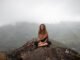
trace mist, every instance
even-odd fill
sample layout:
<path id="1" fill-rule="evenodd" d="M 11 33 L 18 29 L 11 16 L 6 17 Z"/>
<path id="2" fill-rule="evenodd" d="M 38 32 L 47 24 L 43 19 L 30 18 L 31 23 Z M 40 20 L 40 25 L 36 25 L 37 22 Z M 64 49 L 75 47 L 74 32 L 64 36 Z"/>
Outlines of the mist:
<path id="1" fill-rule="evenodd" d="M 66 46 L 79 52 L 80 52 L 80 46 L 79 48 L 80 40 L 80 0 L 0 0 L 0 50 L 12 50 L 21 46 L 27 42 L 27 41 L 32 39 L 33 38 L 37 38 L 38 30 L 40 24 L 43 23 L 46 25 L 49 35 L 50 40 L 51 39 L 59 42 L 66 45 Z"/>
<path id="2" fill-rule="evenodd" d="M 80 22 L 80 1 L 78 0 L 43 0 L 45 1 L 41 0 L 0 0 L 0 25 L 11 24 L 13 24 L 17 22 L 26 22 L 24 21 L 28 22 L 41 24 L 39 23 L 45 23 L 54 24 L 62 22 Z"/>

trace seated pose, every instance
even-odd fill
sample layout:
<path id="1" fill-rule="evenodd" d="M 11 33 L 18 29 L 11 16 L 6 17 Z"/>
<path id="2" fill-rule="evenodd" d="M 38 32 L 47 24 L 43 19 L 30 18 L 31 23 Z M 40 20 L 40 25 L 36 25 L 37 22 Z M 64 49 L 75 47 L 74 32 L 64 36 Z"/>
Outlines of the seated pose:
<path id="1" fill-rule="evenodd" d="M 52 43 L 48 41 L 48 33 L 46 29 L 46 26 L 43 24 L 41 24 L 39 28 L 38 37 L 37 41 L 35 43 L 36 47 L 41 47 L 48 46 Z"/>

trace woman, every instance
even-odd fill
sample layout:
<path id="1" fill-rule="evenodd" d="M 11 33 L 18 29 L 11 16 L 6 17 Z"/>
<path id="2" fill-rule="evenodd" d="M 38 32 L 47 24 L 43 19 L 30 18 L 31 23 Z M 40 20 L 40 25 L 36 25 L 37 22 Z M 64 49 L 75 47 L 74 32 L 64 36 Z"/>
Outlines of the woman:
<path id="1" fill-rule="evenodd" d="M 49 46 L 51 44 L 48 40 L 48 33 L 46 29 L 46 26 L 43 24 L 41 24 L 39 28 L 38 37 L 37 41 L 35 43 L 36 47 L 40 47 Z"/>

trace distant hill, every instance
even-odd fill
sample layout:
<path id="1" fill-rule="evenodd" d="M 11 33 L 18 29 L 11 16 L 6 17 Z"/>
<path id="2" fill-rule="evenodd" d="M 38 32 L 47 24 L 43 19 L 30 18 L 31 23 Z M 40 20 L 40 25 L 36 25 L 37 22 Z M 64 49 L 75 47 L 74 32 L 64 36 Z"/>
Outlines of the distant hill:
<path id="1" fill-rule="evenodd" d="M 38 29 L 39 25 L 34 23 L 20 22 L 18 23 L 17 23 L 13 25 L 7 25 L 0 27 L 0 50 L 2 50 L 6 51 L 7 49 L 7 51 L 11 50 L 15 50 L 14 49 L 19 47 L 26 43 L 27 41 L 32 39 L 33 38 L 37 38 Z M 80 51 L 80 46 L 79 48 L 80 40 L 80 22 L 61 22 L 63 23 L 55 24 L 46 24 L 47 29 L 49 34 L 49 38 L 57 41 L 71 48 L 72 49 L 79 51 Z"/>

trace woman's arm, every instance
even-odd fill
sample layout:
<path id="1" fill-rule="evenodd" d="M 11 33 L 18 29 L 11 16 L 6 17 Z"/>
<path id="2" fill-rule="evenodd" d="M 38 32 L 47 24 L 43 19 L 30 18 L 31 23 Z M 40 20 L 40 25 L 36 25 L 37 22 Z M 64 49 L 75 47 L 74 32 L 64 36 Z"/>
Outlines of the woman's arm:
<path id="1" fill-rule="evenodd" d="M 48 34 L 45 34 L 43 38 L 41 38 L 41 41 L 45 41 L 48 37 Z"/>
<path id="2" fill-rule="evenodd" d="M 44 41 L 48 38 L 48 34 L 47 33 L 42 37 L 41 38 L 39 34 L 38 37 L 37 41 Z"/>
<path id="3" fill-rule="evenodd" d="M 37 41 L 38 41 L 42 40 L 38 37 Z"/>

